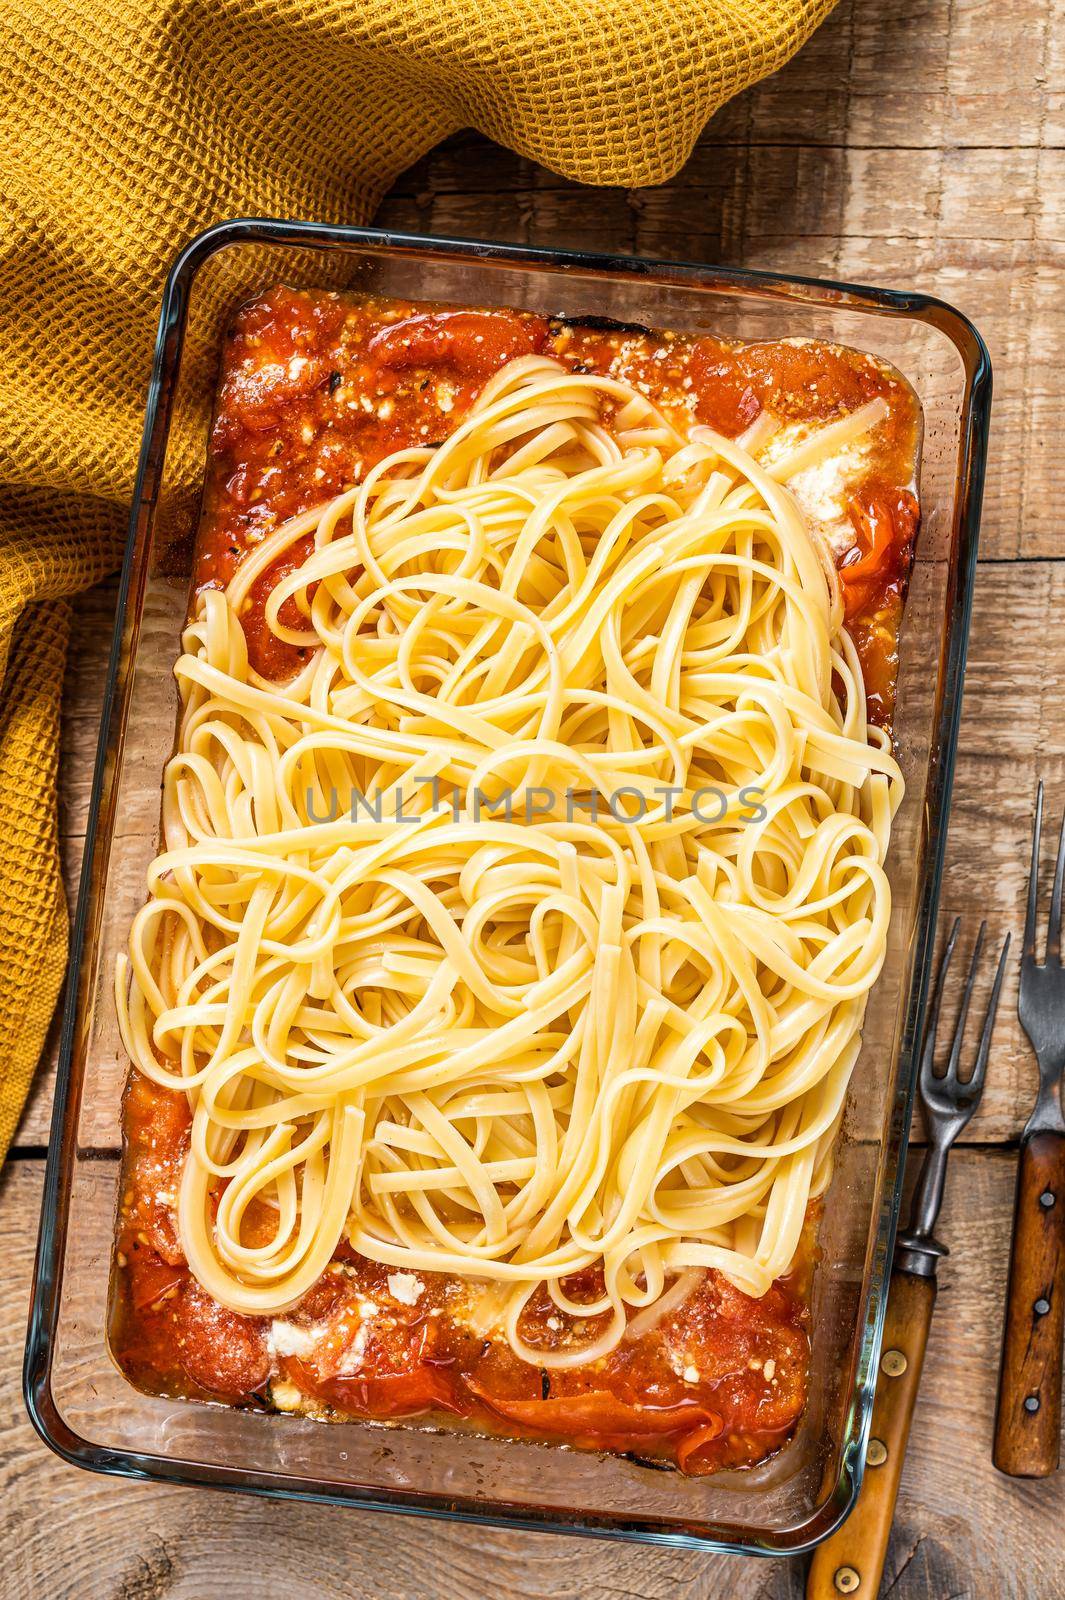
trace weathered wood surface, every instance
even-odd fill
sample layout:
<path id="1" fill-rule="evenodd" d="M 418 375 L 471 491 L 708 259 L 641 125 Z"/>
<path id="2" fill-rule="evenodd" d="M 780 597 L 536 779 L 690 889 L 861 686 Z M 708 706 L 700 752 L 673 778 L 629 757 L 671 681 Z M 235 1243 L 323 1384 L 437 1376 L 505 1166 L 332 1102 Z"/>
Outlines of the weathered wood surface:
<path id="1" fill-rule="evenodd" d="M 995 411 L 965 709 L 943 909 L 989 919 L 994 935 L 1021 926 L 1025 851 L 1037 775 L 1047 778 L 1053 808 L 1065 801 L 1065 548 L 1059 527 L 1065 480 L 1058 440 L 1065 424 L 1065 294 L 1065 30 L 1057 0 L 1020 0 L 1006 8 L 986 0 L 845 0 L 793 64 L 721 111 L 678 178 L 656 191 L 585 190 L 472 136 L 457 137 L 403 176 L 380 213 L 395 228 L 785 269 L 939 293 L 971 316 L 987 339 L 995 366 Z M 511 1593 L 524 1600 L 670 1597 L 789 1600 L 802 1594 L 801 1563 L 757 1563 L 551 1537 L 519 1535 L 131 1484 L 79 1474 L 52 1458 L 31 1432 L 18 1392 L 31 1254 L 51 1100 L 53 1055 L 48 1053 L 0 1190 L 0 1596 L 147 1600 L 272 1595 L 448 1600 Z M 895 1600 L 1046 1600 L 1065 1591 L 1065 1475 L 1041 1484 L 1007 1481 L 991 1468 L 992 1413 L 1011 1214 L 1014 1142 L 1034 1096 L 1035 1066 L 1016 1021 L 1013 974 L 1003 1001 L 985 1104 L 952 1168 L 941 1232 L 950 1245 L 883 1588 Z M 81 603 L 66 702 L 61 827 L 68 882 L 77 880 L 114 589 L 105 585 Z"/>
<path id="2" fill-rule="evenodd" d="M 8 1600 L 274 1600 L 484 1600 L 506 1595 L 535 1600 L 800 1600 L 803 1573 L 798 1562 L 761 1562 L 536 1534 L 507 1534 L 464 1526 L 132 1483 L 77 1473 L 44 1450 L 24 1418 L 18 1378 L 41 1174 L 37 1160 L 9 1163 L 0 1187 L 0 1522 L 0 1593 Z M 942 1229 L 954 1252 L 941 1266 L 941 1284 L 883 1585 L 892 1600 L 1051 1600 L 1060 1595 L 1061 1530 L 1065 1525 L 1065 1474 L 1039 1484 L 1009 1480 L 994 1471 L 990 1457 L 996 1366 L 1013 1184 L 1013 1160 L 1002 1152 L 964 1150 L 956 1155 L 948 1182 Z"/>

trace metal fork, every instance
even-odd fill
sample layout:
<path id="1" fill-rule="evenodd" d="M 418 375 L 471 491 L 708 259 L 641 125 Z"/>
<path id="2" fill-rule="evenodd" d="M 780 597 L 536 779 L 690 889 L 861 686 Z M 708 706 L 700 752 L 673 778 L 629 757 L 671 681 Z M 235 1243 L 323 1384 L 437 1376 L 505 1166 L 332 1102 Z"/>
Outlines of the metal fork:
<path id="1" fill-rule="evenodd" d="M 986 933 L 986 921 L 980 924 L 944 1071 L 937 1072 L 935 1062 L 937 1034 L 947 975 L 959 934 L 961 918 L 955 918 L 937 973 L 921 1054 L 918 1087 L 929 1142 L 912 1199 L 909 1227 L 897 1238 L 896 1266 L 918 1277 L 935 1277 L 936 1259 L 947 1251 L 935 1238 L 933 1230 L 942 1202 L 947 1160 L 950 1149 L 975 1112 L 983 1092 L 993 1030 L 1010 944 L 1009 933 L 1004 940 L 971 1074 L 963 1079 L 960 1071 L 962 1045 L 975 982 Z"/>
<path id="2" fill-rule="evenodd" d="M 971 1074 L 963 1079 L 960 1056 L 987 926 L 980 925 L 943 1071 L 936 1070 L 936 1039 L 949 967 L 957 944 L 960 921 L 955 920 L 938 969 L 920 1057 L 918 1085 L 929 1141 L 914 1192 L 908 1229 L 898 1238 L 885 1316 L 881 1357 L 867 1453 L 868 1467 L 854 1510 L 840 1529 L 815 1551 L 807 1580 L 806 1600 L 835 1600 L 840 1594 L 877 1595 L 893 1519 L 901 1472 L 937 1290 L 936 1271 L 939 1258 L 949 1253 L 933 1234 L 942 1201 L 949 1150 L 978 1105 L 985 1082 L 993 1029 L 1011 940 L 1004 940 Z"/>
<path id="3" fill-rule="evenodd" d="M 1065 1324 L 1065 1119 L 1062 1114 L 1061 1089 L 1065 1060 L 1065 973 L 1061 953 L 1063 881 L 1065 877 L 1065 814 L 1060 829 L 1051 898 L 1045 958 L 1041 964 L 1036 957 L 1038 890 L 1044 791 L 1040 781 L 1037 795 L 1017 1014 L 1037 1056 L 1040 1085 L 1034 1109 L 1022 1132 L 993 1457 L 996 1467 L 1013 1476 L 1044 1477 L 1058 1469 L 1062 1399 L 1062 1341 Z"/>

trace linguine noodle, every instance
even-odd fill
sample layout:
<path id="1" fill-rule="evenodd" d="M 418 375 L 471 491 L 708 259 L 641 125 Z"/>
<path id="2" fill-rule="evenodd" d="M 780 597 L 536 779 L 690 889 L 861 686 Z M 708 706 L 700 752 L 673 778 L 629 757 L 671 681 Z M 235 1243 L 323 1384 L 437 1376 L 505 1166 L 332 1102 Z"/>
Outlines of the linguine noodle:
<path id="1" fill-rule="evenodd" d="M 495 1283 L 512 1349 L 539 1366 L 575 1366 L 608 1352 L 681 1273 L 714 1267 L 755 1297 L 791 1266 L 810 1199 L 824 1190 L 869 991 L 882 965 L 890 905 L 883 861 L 902 786 L 887 736 L 867 724 L 863 683 L 831 564 L 783 483 L 788 462 L 767 473 L 742 446 L 699 427 L 684 435 L 630 385 L 530 355 L 502 369 L 442 446 L 396 451 L 333 503 L 290 520 L 246 558 L 226 590 L 201 594 L 176 671 L 183 709 L 163 792 L 163 843 L 115 982 L 123 1037 L 135 1065 L 156 1083 L 187 1094 L 193 1121 L 178 1206 L 181 1242 L 193 1274 L 214 1299 L 239 1312 L 275 1316 L 301 1299 L 344 1241 L 375 1262 Z M 252 585 L 308 533 L 314 552 L 272 589 L 266 616 L 275 634 L 307 651 L 294 679 L 275 683 L 251 670 L 240 618 Z M 522 1342 L 520 1312 L 541 1284 L 565 1312 L 602 1319 L 585 1345 L 535 1352 Z M 600 1298 L 573 1302 L 564 1280 L 597 1268 Z"/>

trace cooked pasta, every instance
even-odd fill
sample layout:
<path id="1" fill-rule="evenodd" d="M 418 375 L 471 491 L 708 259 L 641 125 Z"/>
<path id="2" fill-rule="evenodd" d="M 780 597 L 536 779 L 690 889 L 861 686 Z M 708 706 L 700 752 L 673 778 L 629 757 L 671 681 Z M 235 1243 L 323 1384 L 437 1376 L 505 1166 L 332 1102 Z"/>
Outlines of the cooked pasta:
<path id="1" fill-rule="evenodd" d="M 193 1274 L 214 1299 L 239 1312 L 277 1316 L 309 1290 L 343 1241 L 378 1263 L 495 1284 L 510 1346 L 537 1366 L 577 1366 L 614 1348 L 631 1317 L 689 1268 L 715 1268 L 756 1297 L 791 1265 L 810 1198 L 824 1190 L 869 991 L 882 965 L 890 905 L 883 863 L 902 784 L 887 735 L 868 725 L 862 679 L 832 562 L 783 484 L 795 462 L 764 470 L 744 446 L 698 426 L 683 434 L 631 385 L 532 355 L 503 367 L 444 444 L 396 451 L 331 503 L 288 521 L 245 558 L 227 588 L 201 594 L 177 667 L 181 726 L 163 787 L 163 844 L 115 980 L 123 1037 L 135 1065 L 155 1083 L 187 1094 L 193 1120 L 178 1205 L 181 1242 Z M 251 668 L 240 618 L 253 584 L 310 534 L 314 550 L 272 588 L 266 618 L 276 636 L 304 650 L 304 666 L 283 684 Z M 522 1340 L 521 1310 L 541 1284 L 567 1313 L 601 1317 L 590 1342 L 534 1352 Z M 573 1303 L 565 1280 L 589 1266 L 599 1271 L 600 1298 Z"/>

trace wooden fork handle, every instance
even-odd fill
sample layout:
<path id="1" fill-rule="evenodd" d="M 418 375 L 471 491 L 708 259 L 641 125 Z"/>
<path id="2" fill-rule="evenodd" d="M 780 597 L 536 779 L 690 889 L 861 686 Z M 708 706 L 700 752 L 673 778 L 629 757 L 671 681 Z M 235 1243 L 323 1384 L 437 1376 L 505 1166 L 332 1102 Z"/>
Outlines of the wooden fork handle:
<path id="1" fill-rule="evenodd" d="M 1065 1134 L 1039 1131 L 1024 1141 L 1020 1154 L 993 1456 L 995 1467 L 1010 1476 L 1043 1477 L 1055 1472 L 1059 1463 L 1062 1402 L 1062 1344 L 1065 1321 Z"/>
<path id="2" fill-rule="evenodd" d="M 806 1600 L 838 1600 L 839 1595 L 856 1595 L 859 1600 L 875 1600 L 880 1584 L 936 1294 L 936 1280 L 894 1270 L 891 1277 L 865 1474 L 855 1508 L 840 1528 L 815 1550 L 807 1578 Z"/>

